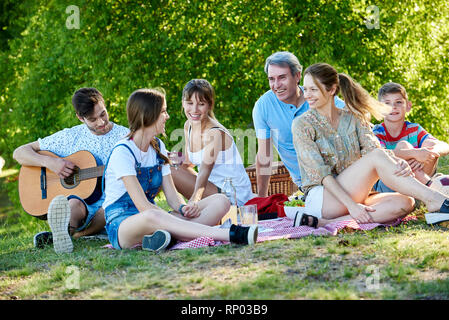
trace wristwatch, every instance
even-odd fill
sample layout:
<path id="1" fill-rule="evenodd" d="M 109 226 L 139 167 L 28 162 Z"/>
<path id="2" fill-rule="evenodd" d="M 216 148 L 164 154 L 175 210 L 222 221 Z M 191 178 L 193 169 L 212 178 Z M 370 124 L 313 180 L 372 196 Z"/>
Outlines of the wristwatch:
<path id="1" fill-rule="evenodd" d="M 184 216 L 183 212 L 182 211 L 183 207 L 187 206 L 184 204 L 182 204 L 180 205 L 178 210 L 181 215 Z"/>

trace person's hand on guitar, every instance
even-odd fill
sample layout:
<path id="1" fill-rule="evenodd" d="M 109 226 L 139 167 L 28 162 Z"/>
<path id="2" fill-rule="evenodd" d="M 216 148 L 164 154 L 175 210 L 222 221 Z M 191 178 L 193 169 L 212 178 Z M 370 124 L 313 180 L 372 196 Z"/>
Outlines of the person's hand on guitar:
<path id="1" fill-rule="evenodd" d="M 102 177 L 104 170 L 104 165 L 98 165 L 96 159 L 89 151 L 83 150 L 74 153 L 62 158 L 51 152 L 45 151 L 38 151 L 38 156 L 22 165 L 19 175 L 19 195 L 22 206 L 27 213 L 36 216 L 42 216 L 47 214 L 49 205 L 52 199 L 57 195 L 75 195 L 83 199 L 89 198 L 95 202 L 100 198 L 102 192 L 97 192 L 101 187 L 101 179 L 92 179 Z M 77 175 L 71 179 L 73 174 Z"/>
<path id="2" fill-rule="evenodd" d="M 75 168 L 75 164 L 65 159 L 61 158 L 57 158 L 51 157 L 47 167 L 49 169 L 55 173 L 61 178 L 63 179 L 69 176 L 73 173 L 73 169 Z"/>

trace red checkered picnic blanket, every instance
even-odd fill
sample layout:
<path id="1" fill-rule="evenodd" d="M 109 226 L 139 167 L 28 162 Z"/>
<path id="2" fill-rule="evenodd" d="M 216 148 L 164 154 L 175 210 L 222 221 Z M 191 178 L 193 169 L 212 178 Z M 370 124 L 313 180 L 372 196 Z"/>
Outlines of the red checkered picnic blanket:
<path id="1" fill-rule="evenodd" d="M 339 231 L 345 228 L 350 228 L 356 230 L 371 230 L 378 227 L 396 226 L 404 222 L 418 219 L 414 216 L 408 216 L 389 224 L 370 223 L 368 224 L 359 224 L 352 219 L 350 220 L 334 222 L 319 228 L 314 228 L 306 226 L 293 227 L 293 220 L 286 218 L 281 218 L 270 220 L 259 221 L 259 230 L 257 242 L 261 242 L 279 239 L 293 239 L 300 238 L 311 235 L 321 235 L 336 236 Z M 200 237 L 193 240 L 185 242 L 179 242 L 170 248 L 170 250 L 175 250 L 193 248 L 198 248 L 228 244 L 230 242 L 217 241 L 208 237 Z M 140 248 L 140 243 L 133 247 L 136 248 Z M 104 247 L 112 248 L 111 244 Z"/>
<path id="2" fill-rule="evenodd" d="M 293 220 L 286 218 L 281 218 L 270 220 L 259 221 L 259 230 L 257 242 L 261 242 L 279 239 L 293 239 L 300 238 L 311 235 L 323 235 L 336 236 L 339 230 L 346 228 L 349 228 L 357 230 L 371 230 L 380 226 L 384 227 L 391 226 L 396 226 L 403 222 L 412 220 L 416 220 L 416 216 L 408 216 L 389 224 L 370 223 L 368 224 L 359 224 L 354 220 L 340 221 L 332 223 L 316 229 L 311 227 L 305 226 L 293 227 Z M 216 246 L 230 243 L 228 242 L 216 241 L 208 237 L 201 237 L 188 242 L 179 242 L 170 248 L 170 250 L 193 248 L 198 248 L 210 246 Z"/>

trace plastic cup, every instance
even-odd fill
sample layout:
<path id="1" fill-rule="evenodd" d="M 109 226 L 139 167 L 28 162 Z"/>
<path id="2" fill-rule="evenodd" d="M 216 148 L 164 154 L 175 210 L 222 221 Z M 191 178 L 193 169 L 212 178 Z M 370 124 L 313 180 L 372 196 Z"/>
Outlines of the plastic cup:
<path id="1" fill-rule="evenodd" d="M 249 205 L 241 206 L 239 209 L 240 221 L 240 225 L 247 226 L 252 225 L 256 225 L 258 224 L 258 220 L 257 205 L 255 204 L 251 204 L 253 205 Z"/>
<path id="2" fill-rule="evenodd" d="M 182 153 L 183 152 L 168 152 L 167 154 L 169 159 L 171 162 L 171 166 L 175 168 L 177 170 L 180 165 L 182 165 L 184 159 Z"/>

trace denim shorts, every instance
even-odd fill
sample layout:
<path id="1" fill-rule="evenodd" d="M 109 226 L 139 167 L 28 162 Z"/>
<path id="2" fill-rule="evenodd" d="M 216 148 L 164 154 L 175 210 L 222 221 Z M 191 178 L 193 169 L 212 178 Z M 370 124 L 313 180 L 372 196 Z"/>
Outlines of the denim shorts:
<path id="1" fill-rule="evenodd" d="M 373 187 L 373 191 L 374 190 L 381 193 L 390 192 L 397 192 L 387 186 L 380 180 L 378 180 Z"/>
<path id="2" fill-rule="evenodd" d="M 77 199 L 81 201 L 84 205 L 86 209 L 87 213 L 87 215 L 85 219 L 83 225 L 76 229 L 77 233 L 78 232 L 87 228 L 91 222 L 97 211 L 101 208 L 104 198 L 104 197 L 94 203 L 90 205 L 87 204 L 84 200 L 79 197 L 75 195 L 71 195 L 67 197 L 68 200 L 73 199 Z"/>
<path id="3" fill-rule="evenodd" d="M 105 227 L 107 232 L 109 241 L 114 248 L 120 250 L 122 249 L 119 243 L 118 232 L 120 225 L 125 219 L 138 213 L 137 209 L 133 210 L 126 206 L 124 206 L 119 203 L 114 203 L 105 208 L 106 225 Z M 115 216 L 111 220 L 107 219 L 107 216 Z"/>

